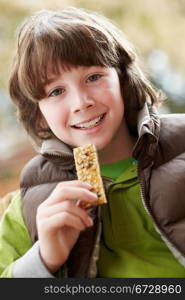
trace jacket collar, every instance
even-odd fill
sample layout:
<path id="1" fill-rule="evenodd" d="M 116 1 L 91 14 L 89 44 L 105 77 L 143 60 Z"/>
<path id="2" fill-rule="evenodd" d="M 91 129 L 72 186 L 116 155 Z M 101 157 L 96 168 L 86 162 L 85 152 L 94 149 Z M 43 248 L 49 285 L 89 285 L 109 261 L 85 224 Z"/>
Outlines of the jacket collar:
<path id="1" fill-rule="evenodd" d="M 135 157 L 141 164 L 142 162 L 142 168 L 146 167 L 152 162 L 155 155 L 158 143 L 159 138 L 160 126 L 160 119 L 155 106 L 145 104 L 143 108 L 139 111 L 138 116 L 138 139 L 134 147 L 133 152 L 133 157 Z"/>
<path id="2" fill-rule="evenodd" d="M 138 139 L 134 147 L 133 152 L 133 157 L 137 159 L 142 161 L 147 166 L 149 159 L 151 162 L 151 157 L 153 157 L 156 149 L 159 135 L 160 124 L 160 120 L 157 114 L 156 108 L 145 103 L 144 107 L 139 111 L 138 116 L 138 123 L 137 127 L 138 133 Z M 52 136 L 52 138 L 44 141 L 39 152 L 49 160 L 51 160 L 55 163 L 59 164 L 66 169 L 70 169 L 74 167 L 73 148 L 59 140 L 58 138 Z"/>
<path id="3" fill-rule="evenodd" d="M 65 158 L 70 156 L 73 155 L 73 151 L 71 147 L 58 139 L 59 138 L 53 137 L 51 139 L 45 140 L 42 144 L 41 148 L 39 152 L 43 155 L 52 155 L 62 157 L 64 156 Z"/>
<path id="4" fill-rule="evenodd" d="M 39 151 L 41 155 L 42 155 L 53 162 L 55 164 L 62 166 L 64 170 L 67 170 L 74 169 L 75 164 L 74 161 L 73 153 L 73 149 L 69 146 L 55 137 L 50 138 L 52 139 L 45 140 L 42 144 L 40 151 Z"/>

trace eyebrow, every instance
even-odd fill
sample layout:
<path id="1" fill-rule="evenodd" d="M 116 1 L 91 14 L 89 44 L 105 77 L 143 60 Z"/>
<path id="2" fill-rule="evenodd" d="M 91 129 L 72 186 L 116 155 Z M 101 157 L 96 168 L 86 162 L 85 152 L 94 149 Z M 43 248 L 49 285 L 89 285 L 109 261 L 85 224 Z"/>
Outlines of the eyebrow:
<path id="1" fill-rule="evenodd" d="M 45 81 L 45 85 L 49 85 L 56 81 L 58 77 L 58 75 L 54 76 L 53 76 L 49 78 Z"/>
<path id="2" fill-rule="evenodd" d="M 57 73 L 56 75 L 52 76 L 45 81 L 45 86 L 49 85 L 56 81 L 59 76 Z M 102 68 L 104 69 L 106 67 L 98 66 L 84 66 L 84 69 L 89 68 L 87 69 L 99 68 L 97 67 Z M 60 72 L 60 78 L 63 79 L 63 76 Z"/>
<path id="3" fill-rule="evenodd" d="M 53 76 L 52 76 L 45 81 L 45 85 L 48 85 L 52 83 L 57 80 L 58 76 L 60 75 L 61 78 L 63 78 L 63 76 L 60 71 L 60 66 L 58 70 L 58 67 L 57 70 L 58 74 L 54 73 Z M 63 65 L 62 64 L 61 69 L 65 71 L 67 70 L 70 70 L 70 66 L 66 64 L 67 65 Z"/>

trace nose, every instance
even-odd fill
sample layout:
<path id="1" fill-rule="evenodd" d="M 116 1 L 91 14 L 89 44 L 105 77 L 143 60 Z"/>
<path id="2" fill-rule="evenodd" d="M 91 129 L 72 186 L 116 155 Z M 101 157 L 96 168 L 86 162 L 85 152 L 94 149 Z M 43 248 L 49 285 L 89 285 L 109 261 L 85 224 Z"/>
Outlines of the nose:
<path id="1" fill-rule="evenodd" d="M 83 111 L 93 106 L 94 105 L 94 101 L 91 96 L 90 98 L 86 93 L 78 91 L 77 93 L 76 91 L 74 95 L 73 93 L 74 98 L 72 99 L 74 99 L 73 104 L 74 102 L 73 107 L 73 112 L 75 113 L 79 113 L 77 112 Z"/>

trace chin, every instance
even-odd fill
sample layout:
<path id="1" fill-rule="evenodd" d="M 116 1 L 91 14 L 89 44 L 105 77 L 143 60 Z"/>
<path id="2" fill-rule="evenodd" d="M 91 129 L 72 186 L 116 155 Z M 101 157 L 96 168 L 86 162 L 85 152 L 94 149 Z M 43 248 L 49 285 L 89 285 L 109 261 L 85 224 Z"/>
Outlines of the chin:
<path id="1" fill-rule="evenodd" d="M 96 147 L 97 151 L 100 151 L 104 149 L 108 146 L 111 141 L 111 139 L 106 139 L 108 140 L 104 139 L 100 141 L 94 141 L 94 143 Z M 93 143 L 93 141 L 90 142 Z"/>
<path id="2" fill-rule="evenodd" d="M 104 149 L 108 146 L 111 141 L 111 137 L 105 137 L 105 135 L 102 139 L 102 137 L 98 138 L 94 138 L 86 139 L 79 141 L 79 140 L 75 142 L 75 140 L 73 144 L 71 142 L 67 141 L 67 145 L 68 144 L 74 148 L 74 147 L 78 147 L 83 146 L 87 144 L 94 144 L 98 152 L 99 151 L 100 151 Z"/>

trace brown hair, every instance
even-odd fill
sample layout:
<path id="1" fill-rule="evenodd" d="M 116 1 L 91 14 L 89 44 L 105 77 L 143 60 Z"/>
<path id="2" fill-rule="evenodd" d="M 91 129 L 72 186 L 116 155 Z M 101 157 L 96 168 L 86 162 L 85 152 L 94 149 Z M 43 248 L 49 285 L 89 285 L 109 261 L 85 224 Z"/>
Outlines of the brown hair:
<path id="1" fill-rule="evenodd" d="M 125 116 L 128 126 L 131 131 L 135 130 L 137 119 L 137 113 L 149 98 L 152 104 L 158 103 L 158 95 L 144 75 L 139 66 L 136 54 L 122 32 L 108 20 L 104 17 L 94 12 L 84 10 L 71 7 L 61 11 L 43 10 L 28 18 L 21 26 L 18 33 L 17 50 L 15 57 L 9 84 L 10 96 L 17 106 L 19 113 L 19 117 L 28 133 L 33 137 L 41 139 L 49 138 L 52 134 L 49 128 L 45 129 L 41 122 L 42 118 L 38 105 L 38 101 L 44 97 L 44 86 L 48 79 L 48 68 L 52 67 L 52 71 L 57 74 L 61 65 L 68 68 L 71 66 L 88 66 L 95 65 L 113 67 L 117 69 L 120 80 L 121 88 L 125 104 Z"/>

